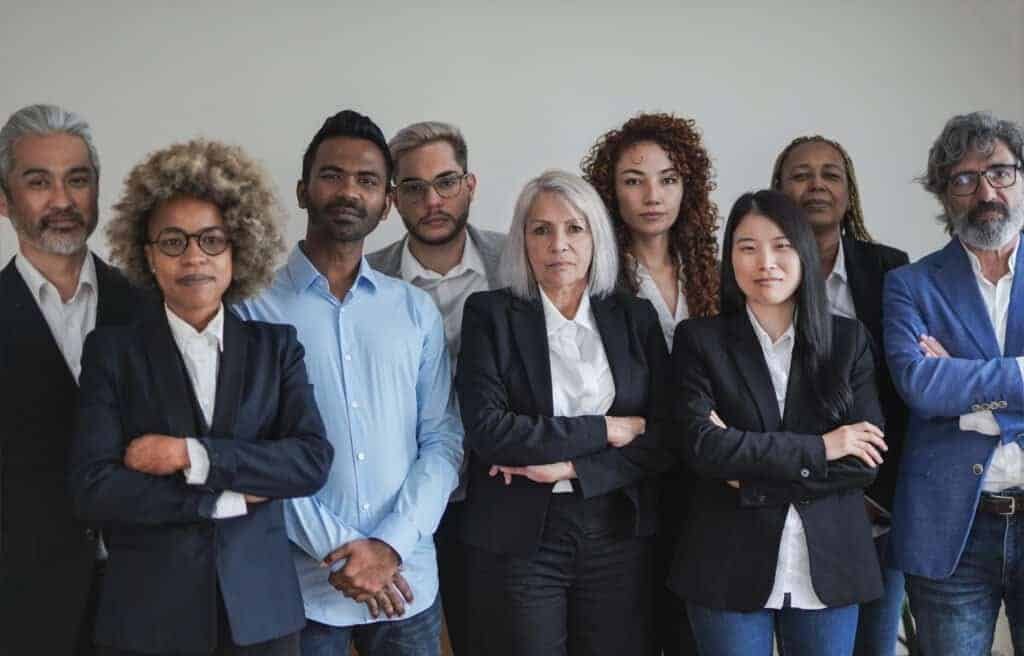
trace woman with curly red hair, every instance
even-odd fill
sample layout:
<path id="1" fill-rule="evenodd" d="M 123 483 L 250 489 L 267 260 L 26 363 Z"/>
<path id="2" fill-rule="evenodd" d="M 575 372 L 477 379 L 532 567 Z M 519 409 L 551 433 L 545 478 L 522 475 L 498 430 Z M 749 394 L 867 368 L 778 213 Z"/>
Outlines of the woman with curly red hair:
<path id="1" fill-rule="evenodd" d="M 715 187 L 711 162 L 694 121 L 663 113 L 637 114 L 620 127 L 602 135 L 581 162 L 584 176 L 599 192 L 611 216 L 622 258 L 619 275 L 619 286 L 651 302 L 656 311 L 670 351 L 676 325 L 687 317 L 705 317 L 717 314 L 719 280 L 716 231 L 719 217 L 717 207 L 709 195 Z M 687 623 L 678 621 L 686 612 L 681 602 L 661 584 L 667 577 L 685 513 L 691 485 L 691 474 L 680 464 L 662 476 L 659 490 L 661 518 L 655 546 L 655 581 L 654 618 L 656 642 L 654 653 L 669 656 L 697 653 Z"/>

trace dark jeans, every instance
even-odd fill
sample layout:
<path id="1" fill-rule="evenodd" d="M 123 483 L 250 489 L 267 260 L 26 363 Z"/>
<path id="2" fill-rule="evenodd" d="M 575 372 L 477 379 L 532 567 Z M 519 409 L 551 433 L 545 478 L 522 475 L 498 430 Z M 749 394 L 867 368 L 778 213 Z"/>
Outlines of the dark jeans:
<path id="1" fill-rule="evenodd" d="M 783 656 L 848 656 L 852 655 L 859 607 L 855 605 L 817 610 L 784 609 L 741 612 L 713 609 L 687 602 L 687 607 L 700 655 L 705 656 L 773 656 L 773 638 L 778 638 L 779 653 Z"/>
<path id="2" fill-rule="evenodd" d="M 949 578 L 938 580 L 906 575 L 907 591 L 918 634 L 922 656 L 988 656 L 991 651 L 1000 606 L 1005 603 L 1015 653 L 1024 655 L 1024 518 L 1018 516 L 1006 518 L 978 512 L 956 569 Z"/>
<path id="3" fill-rule="evenodd" d="M 650 539 L 632 536 L 633 510 L 628 498 L 618 492 L 587 500 L 577 493 L 552 495 L 537 553 L 529 558 L 504 555 L 470 547 L 470 604 L 475 614 L 470 630 L 471 653 L 475 656 L 617 656 L 647 653 L 650 630 Z"/>
<path id="4" fill-rule="evenodd" d="M 339 627 L 330 626 L 309 620 L 301 633 L 301 656 L 349 656 L 352 642 L 361 656 L 440 656 L 441 609 L 439 596 L 429 608 L 411 617 L 394 621 L 382 621 L 370 624 Z"/>
<path id="5" fill-rule="evenodd" d="M 437 552 L 439 581 L 442 606 L 453 656 L 469 656 L 468 637 L 469 608 L 467 603 L 468 587 L 468 576 L 467 549 L 460 537 L 464 502 L 449 503 L 434 537 Z"/>
<path id="6" fill-rule="evenodd" d="M 895 653 L 902 616 L 903 601 L 905 597 L 904 586 L 904 576 L 902 572 L 888 568 L 882 568 L 884 596 L 876 601 L 861 605 L 854 652 L 855 656 L 891 656 Z"/>

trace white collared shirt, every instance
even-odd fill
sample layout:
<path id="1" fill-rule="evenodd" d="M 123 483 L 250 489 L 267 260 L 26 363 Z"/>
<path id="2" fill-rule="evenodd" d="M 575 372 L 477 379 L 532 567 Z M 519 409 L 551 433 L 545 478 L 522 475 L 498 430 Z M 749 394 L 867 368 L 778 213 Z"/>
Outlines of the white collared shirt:
<path id="1" fill-rule="evenodd" d="M 688 308 L 684 292 L 683 280 L 681 276 L 677 283 L 676 306 L 674 313 L 670 312 L 667 304 L 651 274 L 644 264 L 631 255 L 627 254 L 627 258 L 635 264 L 639 285 L 637 296 L 651 302 L 655 310 L 670 353 L 672 349 L 675 328 L 682 321 L 688 318 Z"/>
<path id="2" fill-rule="evenodd" d="M 85 338 L 95 328 L 98 299 L 98 286 L 95 265 L 92 255 L 87 252 L 79 275 L 78 287 L 69 302 L 63 302 L 57 289 L 20 251 L 15 258 L 15 266 L 29 289 L 47 324 L 76 382 L 79 378 L 81 370 L 81 357 Z"/>
<path id="3" fill-rule="evenodd" d="M 171 333 L 184 362 L 193 391 L 207 425 L 212 425 L 216 396 L 216 388 L 220 354 L 223 350 L 224 309 L 223 305 L 201 333 L 197 331 L 165 305 L 165 310 Z M 189 485 L 204 485 L 208 477 L 210 464 L 207 451 L 198 440 L 188 436 L 186 443 L 191 466 L 183 472 Z M 217 519 L 247 515 L 247 506 L 243 495 L 233 491 L 223 491 L 217 498 L 212 518 Z"/>
<path id="4" fill-rule="evenodd" d="M 804 525 L 795 507 L 791 504 L 788 509 L 781 538 L 773 587 L 764 607 L 770 609 L 782 609 L 787 592 L 790 596 L 790 604 L 792 608 L 811 610 L 826 608 L 814 590 L 810 570 L 810 562 Z M 787 386 L 795 341 L 795 328 L 793 323 L 775 342 L 765 331 L 748 305 L 747 314 L 759 343 L 769 372 L 780 416 L 784 417 Z"/>
<path id="5" fill-rule="evenodd" d="M 964 247 L 995 334 L 1000 351 L 1004 352 L 1011 294 L 1017 254 L 1020 243 L 1019 236 L 1017 242 L 1009 256 L 1008 272 L 993 285 L 983 274 L 980 261 L 968 248 Z M 1024 456 L 1019 443 L 997 444 L 981 487 L 985 492 L 996 493 L 1012 487 L 1024 486 Z M 988 435 L 1000 435 L 1001 431 L 991 411 L 980 411 L 961 416 L 959 422 L 960 430 L 972 430 Z M 1024 376 L 1024 358 L 1016 358 L 1023 378 Z"/>
<path id="6" fill-rule="evenodd" d="M 840 242 L 836 259 L 832 270 L 826 278 L 826 292 L 830 313 L 839 316 L 856 320 L 856 311 L 848 279 L 843 246 Z"/>
<path id="7" fill-rule="evenodd" d="M 589 289 L 584 292 L 575 317 L 571 319 L 564 317 L 541 288 L 541 296 L 548 342 L 552 388 L 553 416 L 573 417 L 587 415 L 605 415 L 615 399 L 615 386 L 606 353 L 590 304 Z M 562 480 L 555 483 L 553 493 L 572 492 L 572 486 L 569 480 Z"/>
<path id="8" fill-rule="evenodd" d="M 461 342 L 460 337 L 464 304 L 469 295 L 475 292 L 488 290 L 489 286 L 485 267 L 482 259 L 472 240 L 467 233 L 462 258 L 459 263 L 447 273 L 443 275 L 424 267 L 411 252 L 407 236 L 402 250 L 400 272 L 402 279 L 425 291 L 431 296 L 442 315 L 446 340 L 453 367 L 458 357 Z"/>

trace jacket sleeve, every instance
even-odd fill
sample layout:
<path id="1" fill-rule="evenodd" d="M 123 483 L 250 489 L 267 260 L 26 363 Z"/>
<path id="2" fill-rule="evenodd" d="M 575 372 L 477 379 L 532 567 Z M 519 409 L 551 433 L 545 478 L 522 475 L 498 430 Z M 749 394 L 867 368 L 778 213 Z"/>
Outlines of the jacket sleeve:
<path id="1" fill-rule="evenodd" d="M 209 455 L 210 465 L 206 486 L 217 491 L 228 490 L 271 498 L 306 497 L 316 492 L 325 484 L 333 456 L 333 448 L 324 436 L 326 432 L 314 397 L 313 386 L 309 383 L 304 362 L 304 349 L 298 341 L 294 326 L 272 327 L 285 335 L 277 352 L 280 360 L 276 367 L 262 367 L 262 371 L 280 371 L 278 411 L 270 439 L 250 441 L 244 440 L 198 438 Z"/>
<path id="2" fill-rule="evenodd" d="M 487 312 L 495 292 L 471 295 L 465 304 L 462 328 L 462 341 L 456 376 L 456 384 L 468 448 L 472 450 L 481 464 L 520 466 L 570 461 L 602 450 L 608 441 L 604 416 L 548 417 L 520 414 L 512 407 L 503 373 L 499 368 L 498 349 L 511 348 L 509 343 L 498 344 L 492 313 Z"/>
<path id="3" fill-rule="evenodd" d="M 213 512 L 217 493 L 187 485 L 183 476 L 155 476 L 131 470 L 123 465 L 125 447 L 128 441 L 122 427 L 122 399 L 119 394 L 122 359 L 117 351 L 125 343 L 97 329 L 86 339 L 83 349 L 78 422 L 69 453 L 69 488 L 74 502 L 76 514 L 85 521 L 156 525 L 178 523 L 191 523 L 209 519 Z"/>
<path id="4" fill-rule="evenodd" d="M 782 431 L 761 432 L 718 427 L 710 421 L 710 414 L 716 407 L 710 359 L 703 352 L 689 321 L 683 321 L 676 330 L 672 356 L 678 398 L 673 417 L 673 431 L 682 438 L 674 442 L 682 457 L 698 475 L 711 479 L 732 480 L 758 479 L 784 481 L 793 481 L 805 479 L 825 480 L 828 472 L 822 436 Z"/>
<path id="5" fill-rule="evenodd" d="M 617 448 L 607 445 L 599 451 L 573 460 L 579 484 L 584 497 L 589 498 L 629 486 L 656 472 L 667 470 L 673 458 L 664 448 L 663 442 L 667 424 L 666 418 L 668 385 L 666 380 L 669 370 L 667 348 L 653 307 L 646 301 L 638 306 L 644 308 L 635 321 L 639 328 L 637 332 L 641 339 L 648 370 L 647 390 L 646 431 L 624 447 Z"/>

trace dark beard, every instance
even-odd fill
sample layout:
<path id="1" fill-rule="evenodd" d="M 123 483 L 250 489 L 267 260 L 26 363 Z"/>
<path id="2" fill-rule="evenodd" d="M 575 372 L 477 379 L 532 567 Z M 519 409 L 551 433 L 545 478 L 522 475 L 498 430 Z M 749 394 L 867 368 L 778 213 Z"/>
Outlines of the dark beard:
<path id="1" fill-rule="evenodd" d="M 469 206 L 467 205 L 466 209 L 460 216 L 455 219 L 453 228 L 447 235 L 437 238 L 424 238 L 415 227 L 407 228 L 413 235 L 417 241 L 430 246 L 440 246 L 448 244 L 455 240 L 468 223 L 469 215 Z"/>

